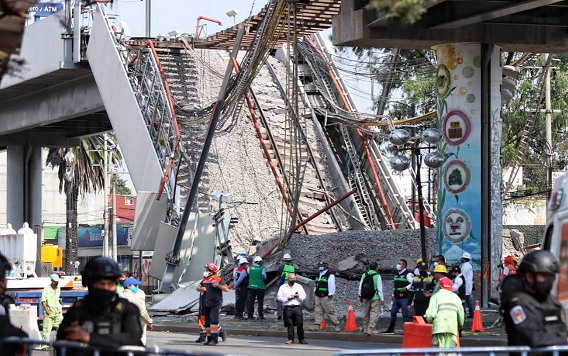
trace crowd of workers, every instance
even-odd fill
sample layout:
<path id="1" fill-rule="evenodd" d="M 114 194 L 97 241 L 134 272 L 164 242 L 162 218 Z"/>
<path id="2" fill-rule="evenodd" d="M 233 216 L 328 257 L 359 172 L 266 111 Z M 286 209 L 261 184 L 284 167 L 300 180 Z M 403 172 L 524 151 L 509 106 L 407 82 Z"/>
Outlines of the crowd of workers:
<path id="1" fill-rule="evenodd" d="M 57 328 L 57 340 L 77 341 L 99 348 L 111 350 L 123 346 L 143 346 L 145 342 L 145 329 L 152 330 L 153 323 L 147 312 L 144 293 L 138 288 L 140 281 L 122 274 L 115 260 L 105 257 L 95 257 L 87 263 L 82 273 L 82 284 L 88 288 L 87 296 L 73 305 L 63 317 L 59 298 L 58 275 L 50 275 L 50 284 L 43 290 L 41 302 L 44 312 L 43 337 L 48 342 L 53 327 Z M 442 254 L 434 258 L 431 273 L 426 262 L 418 259 L 415 271 L 410 271 L 406 260 L 399 259 L 393 282 L 390 325 L 383 333 L 394 333 L 398 311 L 402 310 L 404 320 L 409 321 L 409 314 L 414 307 L 414 314 L 433 324 L 432 346 L 451 349 L 458 345 L 458 337 L 466 316 L 473 316 L 473 309 L 469 302 L 473 289 L 473 268 L 470 262 L 471 256 L 465 251 L 459 264 L 448 267 Z M 506 257 L 498 285 L 501 292 L 501 309 L 510 345 L 527 345 L 532 347 L 567 344 L 568 338 L 564 309 L 551 292 L 559 266 L 558 260 L 550 252 L 538 250 L 525 255 L 518 268 L 513 257 Z M 246 305 L 248 318 L 253 320 L 254 302 L 258 301 L 258 317 L 264 319 L 263 308 L 264 292 L 266 288 L 266 272 L 262 266 L 262 259 L 256 256 L 251 267 L 245 257 L 240 258 L 231 283 L 227 284 L 219 274 L 219 267 L 214 263 L 207 264 L 202 280 L 196 288 L 201 294 L 199 306 L 199 321 L 203 331 L 197 341 L 209 345 L 217 345 L 219 336 L 225 341 L 226 335 L 218 323 L 223 301 L 223 293 L 232 288 L 236 290 L 236 318 L 242 318 Z M 302 304 L 307 295 L 296 275 L 291 256 L 286 253 L 278 273 L 278 320 L 283 319 L 288 332 L 287 344 L 293 344 L 297 333 L 298 343 L 307 344 L 303 325 Z M 315 321 L 310 330 L 319 330 L 325 316 L 332 325 L 332 330 L 340 331 L 340 324 L 335 311 L 335 277 L 325 259 L 318 263 L 319 272 L 313 290 L 315 301 Z M 364 308 L 363 332 L 374 335 L 379 309 L 384 305 L 383 284 L 376 262 L 371 262 L 360 280 L 358 294 Z M 12 266 L 0 253 L 0 338 L 27 336 L 24 332 L 10 324 L 8 306 L 14 302 L 6 295 L 6 273 Z M 2 347 L 6 355 L 24 355 L 26 350 L 22 345 L 10 344 Z M 86 350 L 74 350 L 73 355 L 91 354 Z"/>

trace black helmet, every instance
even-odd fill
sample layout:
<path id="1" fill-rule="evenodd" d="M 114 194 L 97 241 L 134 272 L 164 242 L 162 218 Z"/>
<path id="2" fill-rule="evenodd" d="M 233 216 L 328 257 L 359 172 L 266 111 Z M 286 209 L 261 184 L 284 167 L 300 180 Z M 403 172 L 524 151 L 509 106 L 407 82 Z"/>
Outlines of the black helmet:
<path id="1" fill-rule="evenodd" d="M 88 261 L 84 268 L 82 272 L 82 282 L 83 286 L 88 286 L 94 282 L 100 279 L 118 279 L 121 275 L 121 271 L 117 263 L 112 259 L 108 257 L 98 256 Z"/>
<path id="2" fill-rule="evenodd" d="M 543 250 L 536 250 L 538 251 L 533 251 L 524 256 L 521 262 L 519 267 L 519 271 L 523 272 L 542 273 L 546 273 L 555 274 L 559 272 L 559 264 L 557 259 L 551 252 Z"/>
<path id="3" fill-rule="evenodd" d="M 2 278 L 4 277 L 6 272 L 10 271 L 12 267 L 10 263 L 6 257 L 2 254 L 0 252 L 0 278 Z"/>

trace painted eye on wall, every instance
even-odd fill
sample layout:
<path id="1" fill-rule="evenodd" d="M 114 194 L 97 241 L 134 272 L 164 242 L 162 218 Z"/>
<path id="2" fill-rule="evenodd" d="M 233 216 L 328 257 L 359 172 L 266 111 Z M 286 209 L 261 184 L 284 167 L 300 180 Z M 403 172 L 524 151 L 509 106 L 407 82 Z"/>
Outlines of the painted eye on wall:
<path id="1" fill-rule="evenodd" d="M 437 77 L 437 90 L 438 96 L 440 99 L 445 97 L 448 93 L 451 85 L 451 80 L 450 73 L 447 67 L 446 66 L 442 64 L 438 66 Z"/>

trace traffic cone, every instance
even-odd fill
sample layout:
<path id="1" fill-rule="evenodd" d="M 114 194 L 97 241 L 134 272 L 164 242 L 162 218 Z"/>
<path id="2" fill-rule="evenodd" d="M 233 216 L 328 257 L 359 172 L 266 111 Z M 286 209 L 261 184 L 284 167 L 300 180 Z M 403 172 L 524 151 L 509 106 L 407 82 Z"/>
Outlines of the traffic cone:
<path id="1" fill-rule="evenodd" d="M 320 330 L 325 330 L 326 328 L 326 321 L 324 317 L 319 327 Z"/>
<path id="2" fill-rule="evenodd" d="M 356 320 L 352 301 L 349 302 L 348 310 L 346 326 L 345 331 L 357 331 Z"/>
<path id="3" fill-rule="evenodd" d="M 482 319 L 480 309 L 479 301 L 476 301 L 475 306 L 474 316 L 473 323 L 471 331 L 474 332 L 484 332 L 483 326 L 482 323 Z"/>

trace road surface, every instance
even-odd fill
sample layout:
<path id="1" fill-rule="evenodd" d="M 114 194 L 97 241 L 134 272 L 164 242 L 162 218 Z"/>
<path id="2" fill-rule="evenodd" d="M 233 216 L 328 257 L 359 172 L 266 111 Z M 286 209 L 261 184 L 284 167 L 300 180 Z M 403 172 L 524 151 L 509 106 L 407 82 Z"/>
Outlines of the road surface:
<path id="1" fill-rule="evenodd" d="M 285 345 L 285 338 L 237 336 L 233 337 L 230 336 L 226 342 L 221 342 L 215 347 L 205 346 L 194 342 L 198 335 L 160 332 L 149 332 L 148 337 L 147 346 L 151 346 L 158 345 L 160 348 L 181 350 L 189 352 L 214 352 L 222 354 L 251 355 L 249 356 L 275 356 L 306 355 L 315 356 L 332 355 L 342 350 L 353 349 L 370 349 L 400 347 L 396 344 L 380 344 L 368 342 L 351 342 L 332 340 L 311 340 L 307 339 L 309 345 L 303 345 L 296 343 L 292 345 Z"/>

